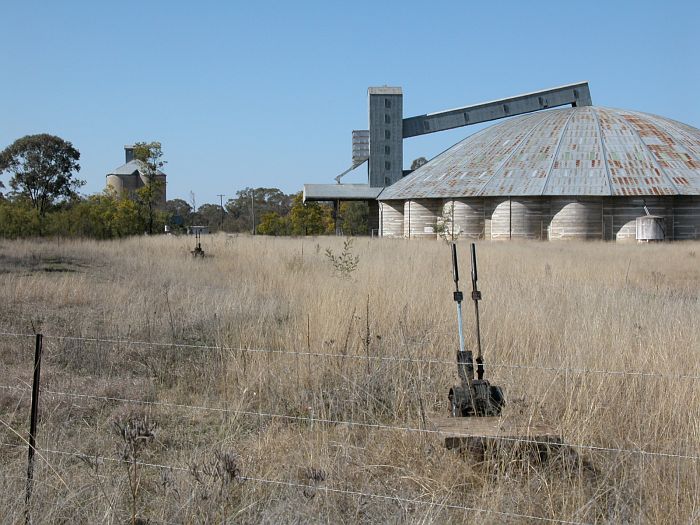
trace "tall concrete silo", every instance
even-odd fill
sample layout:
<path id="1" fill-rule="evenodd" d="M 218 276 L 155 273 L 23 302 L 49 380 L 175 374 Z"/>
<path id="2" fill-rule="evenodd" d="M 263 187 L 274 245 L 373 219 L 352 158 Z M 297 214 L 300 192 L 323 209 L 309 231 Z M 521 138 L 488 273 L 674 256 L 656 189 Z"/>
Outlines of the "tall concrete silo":
<path id="1" fill-rule="evenodd" d="M 148 173 L 144 162 L 134 158 L 134 145 L 125 145 L 125 163 L 106 175 L 106 188 L 110 189 L 118 195 L 133 198 L 135 191 L 149 184 Z M 167 183 L 167 175 L 158 169 L 155 178 L 159 182 L 160 194 L 158 200 L 161 206 L 165 204 L 167 195 L 166 189 Z"/>

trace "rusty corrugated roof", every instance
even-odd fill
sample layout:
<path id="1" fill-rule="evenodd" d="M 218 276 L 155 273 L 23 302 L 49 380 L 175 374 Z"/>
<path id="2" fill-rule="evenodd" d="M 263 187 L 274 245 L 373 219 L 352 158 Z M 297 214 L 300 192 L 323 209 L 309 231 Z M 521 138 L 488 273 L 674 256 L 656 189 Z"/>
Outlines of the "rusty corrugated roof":
<path id="1" fill-rule="evenodd" d="M 656 195 L 700 195 L 700 130 L 672 120 L 639 112 L 589 106 L 539 112 L 513 118 L 480 131 L 457 144 L 382 192 L 379 200 L 483 196 L 582 195 L 595 196 Z"/>

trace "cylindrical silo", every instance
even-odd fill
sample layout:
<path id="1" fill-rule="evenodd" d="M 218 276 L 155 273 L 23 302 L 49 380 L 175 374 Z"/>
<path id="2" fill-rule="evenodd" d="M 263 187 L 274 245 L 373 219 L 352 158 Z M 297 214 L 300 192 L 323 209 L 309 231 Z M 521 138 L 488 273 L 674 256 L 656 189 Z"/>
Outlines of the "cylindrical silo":
<path id="1" fill-rule="evenodd" d="M 492 203 L 491 223 L 490 232 L 490 238 L 495 240 L 502 239 L 509 239 L 511 236 L 511 200 L 508 198 L 503 198 L 497 199 Z"/>
<path id="2" fill-rule="evenodd" d="M 404 201 L 383 201 L 380 206 L 380 210 L 381 216 L 380 221 L 381 235 L 385 237 L 403 237 L 404 221 Z"/>
<path id="3" fill-rule="evenodd" d="M 107 175 L 106 180 L 106 187 L 112 191 L 117 195 L 122 195 L 125 190 L 122 178 L 117 175 Z"/>
<path id="4" fill-rule="evenodd" d="M 442 213 L 442 199 L 418 199 L 405 201 L 404 210 L 404 236 L 414 238 L 435 238 L 437 234 L 437 216 Z"/>
<path id="5" fill-rule="evenodd" d="M 603 238 L 603 214 L 602 201 L 598 199 L 585 199 L 569 197 L 550 199 L 552 217 L 549 227 L 549 240 L 599 240 Z"/>
<path id="6" fill-rule="evenodd" d="M 137 174 L 113 174 L 107 176 L 107 186 L 113 188 L 118 195 L 132 196 L 136 190 L 143 186 L 140 176 Z"/>
<path id="7" fill-rule="evenodd" d="M 157 186 L 156 191 L 158 192 L 158 196 L 157 200 L 160 205 L 164 205 L 166 201 L 167 180 L 167 176 L 163 173 L 159 173 L 154 176 Z M 142 173 L 140 176 L 140 181 L 138 184 L 138 188 L 140 188 L 149 185 L 150 181 L 150 177 Z"/>
<path id="8" fill-rule="evenodd" d="M 518 197 L 510 199 L 503 199 L 497 202 L 491 217 L 491 238 L 495 240 L 502 239 L 542 239 L 546 230 L 548 218 L 547 208 L 549 202 L 539 197 Z"/>
<path id="9" fill-rule="evenodd" d="M 459 198 L 461 199 L 444 199 L 443 206 L 442 216 L 437 219 L 443 226 L 443 230 L 449 238 L 454 238 L 461 237 L 475 239 L 484 238 L 484 204 L 482 199 Z"/>

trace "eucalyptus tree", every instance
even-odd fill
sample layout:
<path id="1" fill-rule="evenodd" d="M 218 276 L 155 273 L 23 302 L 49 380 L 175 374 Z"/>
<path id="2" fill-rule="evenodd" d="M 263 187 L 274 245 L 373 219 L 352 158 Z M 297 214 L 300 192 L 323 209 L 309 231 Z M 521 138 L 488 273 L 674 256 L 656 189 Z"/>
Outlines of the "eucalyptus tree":
<path id="1" fill-rule="evenodd" d="M 86 183 L 76 178 L 74 174 L 80 170 L 80 153 L 71 143 L 59 137 L 48 134 L 26 135 L 17 140 L 0 153 L 0 173 L 5 172 L 11 174 L 9 184 L 13 191 L 13 196 L 27 199 L 38 213 L 40 217 L 44 217 L 48 209 L 58 201 L 77 196 L 77 189 Z"/>

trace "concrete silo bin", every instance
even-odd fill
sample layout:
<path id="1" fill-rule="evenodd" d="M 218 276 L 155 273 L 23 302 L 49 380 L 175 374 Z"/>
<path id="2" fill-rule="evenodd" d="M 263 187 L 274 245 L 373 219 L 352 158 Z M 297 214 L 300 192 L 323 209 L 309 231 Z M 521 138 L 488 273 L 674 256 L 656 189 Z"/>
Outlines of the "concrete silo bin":
<path id="1" fill-rule="evenodd" d="M 511 199 L 502 199 L 497 202 L 491 217 L 491 238 L 495 240 L 504 239 L 542 239 L 548 225 L 548 215 L 545 210 L 548 203 L 540 198 L 519 197 Z"/>
<path id="2" fill-rule="evenodd" d="M 603 214 L 602 201 L 598 199 L 566 198 L 553 198 L 550 203 L 552 218 L 549 226 L 548 237 L 551 240 L 599 240 L 603 238 Z"/>
<path id="3" fill-rule="evenodd" d="M 475 199 L 463 198 L 461 199 L 445 199 L 443 202 L 443 210 L 442 215 L 438 218 L 438 222 L 447 236 L 456 238 L 459 237 L 477 239 L 484 237 L 484 204 L 482 199 Z"/>
<path id="4" fill-rule="evenodd" d="M 672 234 L 674 239 L 683 240 L 695 240 L 700 239 L 700 197 L 696 196 L 675 196 L 674 201 L 672 223 Z"/>
<path id="5" fill-rule="evenodd" d="M 403 237 L 404 225 L 404 201 L 385 201 L 380 204 L 380 221 L 381 235 L 384 237 Z"/>
<path id="6" fill-rule="evenodd" d="M 437 216 L 442 213 L 442 200 L 436 199 L 418 199 L 416 200 L 406 200 L 404 206 L 404 236 L 412 238 L 436 238 L 437 234 Z"/>

